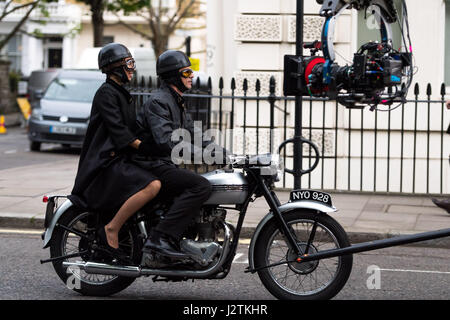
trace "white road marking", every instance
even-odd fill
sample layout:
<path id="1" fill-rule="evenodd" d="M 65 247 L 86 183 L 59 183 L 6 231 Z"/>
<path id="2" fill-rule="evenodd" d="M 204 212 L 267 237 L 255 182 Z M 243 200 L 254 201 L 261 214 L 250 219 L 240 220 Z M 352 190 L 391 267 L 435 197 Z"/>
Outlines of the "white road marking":
<path id="1" fill-rule="evenodd" d="M 248 258 L 243 259 L 239 261 L 239 260 L 243 255 L 244 257 L 244 253 L 241 253 L 237 252 L 233 260 L 233 263 L 242 264 L 248 264 L 249 262 L 248 263 Z"/>
<path id="2" fill-rule="evenodd" d="M 236 254 L 233 260 L 233 263 L 237 261 L 235 260 L 238 260 L 242 255 L 243 257 L 243 253 L 236 253 Z"/>
<path id="3" fill-rule="evenodd" d="M 380 271 L 398 272 L 406 272 L 419 273 L 423 273 L 440 274 L 450 274 L 450 272 L 439 271 L 425 270 L 417 270 L 399 269 L 384 269 L 380 268 Z"/>
<path id="4" fill-rule="evenodd" d="M 17 149 L 14 149 L 10 150 L 4 151 L 5 154 L 12 154 L 17 153 Z"/>

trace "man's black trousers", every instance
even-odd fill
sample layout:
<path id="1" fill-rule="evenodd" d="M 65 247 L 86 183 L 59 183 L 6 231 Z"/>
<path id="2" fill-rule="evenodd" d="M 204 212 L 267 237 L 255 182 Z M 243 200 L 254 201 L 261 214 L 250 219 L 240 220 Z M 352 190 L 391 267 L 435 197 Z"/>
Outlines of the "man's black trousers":
<path id="1" fill-rule="evenodd" d="M 181 240 L 182 235 L 192 221 L 199 213 L 201 206 L 209 197 L 211 193 L 211 185 L 207 179 L 196 173 L 185 169 L 178 168 L 173 165 L 164 164 L 153 169 L 150 171 L 160 179 L 162 187 L 159 193 L 163 199 L 173 199 L 172 204 L 168 211 L 160 222 L 154 229 L 154 231 L 168 235 L 177 240 Z"/>

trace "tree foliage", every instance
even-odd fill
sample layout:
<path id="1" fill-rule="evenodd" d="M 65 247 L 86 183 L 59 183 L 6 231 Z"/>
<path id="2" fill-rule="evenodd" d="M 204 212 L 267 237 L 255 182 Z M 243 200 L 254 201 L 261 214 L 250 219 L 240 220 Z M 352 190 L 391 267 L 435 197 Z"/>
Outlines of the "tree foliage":
<path id="1" fill-rule="evenodd" d="M 20 17 L 17 23 L 0 41 L 0 51 L 8 43 L 11 38 L 19 32 L 21 32 L 21 28 L 30 17 L 33 11 L 39 10 L 41 17 L 45 19 L 49 17 L 49 13 L 46 7 L 47 4 L 51 2 L 57 2 L 57 0 L 30 0 L 18 1 L 8 0 L 6 1 L 0 1 L 0 23 L 11 17 L 12 15 L 16 14 Z M 40 22 L 45 23 L 45 20 Z"/>
<path id="2" fill-rule="evenodd" d="M 109 2 L 108 6 L 108 10 L 114 12 L 119 19 L 119 23 L 148 40 L 151 41 L 155 54 L 157 57 L 168 48 L 169 37 L 178 29 L 182 28 L 186 19 L 191 18 L 196 18 L 205 15 L 198 9 L 202 1 L 194 0 L 174 0 L 175 6 L 166 6 L 167 1 L 159 0 L 118 0 Z M 147 23 L 147 27 L 143 28 L 135 25 L 131 25 L 126 23 L 121 20 L 118 14 L 120 11 L 125 15 L 133 14 L 143 18 Z"/>

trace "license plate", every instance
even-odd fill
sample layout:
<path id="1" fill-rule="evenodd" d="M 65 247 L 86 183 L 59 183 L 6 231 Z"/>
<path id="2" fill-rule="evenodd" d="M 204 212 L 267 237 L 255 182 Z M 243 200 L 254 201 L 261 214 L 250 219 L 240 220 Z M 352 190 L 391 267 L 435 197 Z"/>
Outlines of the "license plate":
<path id="1" fill-rule="evenodd" d="M 313 190 L 293 190 L 290 194 L 290 200 L 291 202 L 300 201 L 309 201 L 318 202 L 326 205 L 332 207 L 331 195 L 327 193 L 319 191 Z"/>
<path id="2" fill-rule="evenodd" d="M 69 134 L 76 134 L 76 128 L 72 127 L 62 126 L 51 126 L 50 128 L 50 132 L 52 133 Z"/>

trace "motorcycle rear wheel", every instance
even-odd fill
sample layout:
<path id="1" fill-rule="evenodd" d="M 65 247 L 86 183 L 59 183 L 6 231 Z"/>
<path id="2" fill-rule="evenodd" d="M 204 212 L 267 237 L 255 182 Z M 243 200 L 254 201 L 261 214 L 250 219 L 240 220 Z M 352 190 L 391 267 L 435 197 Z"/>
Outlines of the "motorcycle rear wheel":
<path id="1" fill-rule="evenodd" d="M 114 294 L 123 290 L 133 283 L 135 278 L 119 276 L 88 274 L 84 271 L 73 267 L 66 268 L 61 264 L 65 261 L 75 262 L 76 261 L 85 261 L 90 257 L 90 253 L 79 257 L 54 261 L 53 266 L 60 279 L 65 283 L 68 288 L 85 295 L 92 296 L 108 296 Z M 80 252 L 90 247 L 90 243 L 83 238 L 61 227 L 56 227 L 50 244 L 50 253 L 52 258 Z M 66 227 L 85 234 L 93 233 L 93 230 L 89 230 L 87 220 L 89 215 L 94 215 L 94 213 L 88 212 L 72 207 L 62 216 L 58 223 Z M 138 251 L 136 237 L 125 225 L 122 229 L 119 235 L 119 246 L 128 252 L 132 258 Z"/>
<path id="2" fill-rule="evenodd" d="M 295 300 L 312 300 L 331 299 L 340 291 L 347 281 L 351 272 L 353 260 L 352 255 L 346 255 L 322 260 L 299 263 L 295 262 L 285 263 L 275 266 L 259 270 L 258 274 L 262 282 L 269 292 L 278 299 Z M 315 220 L 318 223 L 314 239 L 309 248 L 309 253 L 314 253 L 325 250 L 346 247 L 350 244 L 346 233 L 336 220 L 323 213 L 320 214 L 298 210 L 284 214 L 284 218 L 289 228 L 294 232 L 300 248 L 306 249 L 309 237 Z M 259 268 L 285 261 L 295 261 L 296 255 L 290 247 L 281 232 L 276 221 L 272 219 L 265 226 L 259 235 L 256 243 L 254 257 L 255 267 Z"/>

